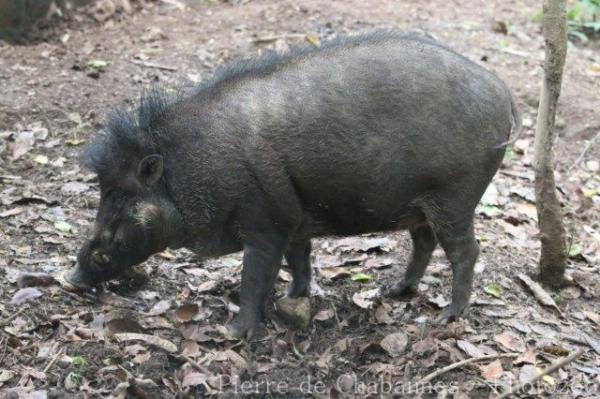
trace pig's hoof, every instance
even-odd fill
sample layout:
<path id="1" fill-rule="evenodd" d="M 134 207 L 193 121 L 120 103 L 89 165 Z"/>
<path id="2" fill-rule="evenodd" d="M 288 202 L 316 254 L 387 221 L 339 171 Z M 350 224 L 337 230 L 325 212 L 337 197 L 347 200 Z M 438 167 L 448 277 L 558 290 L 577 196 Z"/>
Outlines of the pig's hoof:
<path id="1" fill-rule="evenodd" d="M 289 287 L 288 289 L 287 296 L 292 298 L 305 297 L 309 297 L 310 293 L 310 288 L 309 283 L 303 282 L 293 281 Z"/>
<path id="2" fill-rule="evenodd" d="M 407 283 L 403 281 L 398 283 L 397 283 L 391 287 L 384 291 L 383 296 L 393 298 L 402 297 L 406 297 L 414 295 L 417 291 L 415 286 Z"/>
<path id="3" fill-rule="evenodd" d="M 449 322 L 457 321 L 464 312 L 464 308 L 462 309 L 451 305 L 443 311 L 435 320 L 435 323 L 439 325 L 445 325 L 451 323 Z"/>
<path id="4" fill-rule="evenodd" d="M 119 277 L 119 281 L 118 285 L 120 289 L 127 291 L 136 291 L 140 289 L 150 280 L 150 276 L 145 271 L 142 267 L 134 266 L 127 270 Z"/>
<path id="5" fill-rule="evenodd" d="M 250 318 L 245 318 L 238 315 L 231 322 L 227 327 L 227 332 L 232 338 L 239 339 L 244 339 L 249 340 L 253 337 L 255 332 L 257 328 L 258 323 L 254 320 Z"/>

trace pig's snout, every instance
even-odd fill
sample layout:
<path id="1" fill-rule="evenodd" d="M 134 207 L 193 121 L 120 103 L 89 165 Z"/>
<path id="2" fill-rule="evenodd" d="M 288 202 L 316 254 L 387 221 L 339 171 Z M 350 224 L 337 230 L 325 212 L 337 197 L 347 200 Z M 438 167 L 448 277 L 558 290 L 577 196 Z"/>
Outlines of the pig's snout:
<path id="1" fill-rule="evenodd" d="M 93 243 L 91 239 L 90 241 L 86 241 L 79 251 L 77 258 L 77 264 L 76 268 L 69 271 L 64 275 L 66 281 L 76 289 L 86 290 L 91 288 L 98 282 L 97 275 L 103 265 L 107 265 L 111 260 L 109 256 L 92 247 Z"/>
<path id="2" fill-rule="evenodd" d="M 66 283 L 65 287 L 74 290 L 90 290 L 99 283 L 105 280 L 104 276 L 113 258 L 99 248 L 99 240 L 95 239 L 91 239 L 86 241 L 78 252 L 77 259 L 77 266 L 73 269 L 67 271 L 62 275 Z"/>

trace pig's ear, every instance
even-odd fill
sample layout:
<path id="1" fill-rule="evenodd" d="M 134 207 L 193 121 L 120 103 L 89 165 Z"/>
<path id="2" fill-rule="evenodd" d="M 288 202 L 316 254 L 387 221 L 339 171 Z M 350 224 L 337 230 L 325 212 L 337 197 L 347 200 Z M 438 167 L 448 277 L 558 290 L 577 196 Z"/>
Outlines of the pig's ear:
<path id="1" fill-rule="evenodd" d="M 161 155 L 157 154 L 153 154 L 145 157 L 139 162 L 137 169 L 137 176 L 139 180 L 143 185 L 150 186 L 154 184 L 159 180 L 163 173 L 163 159 Z"/>

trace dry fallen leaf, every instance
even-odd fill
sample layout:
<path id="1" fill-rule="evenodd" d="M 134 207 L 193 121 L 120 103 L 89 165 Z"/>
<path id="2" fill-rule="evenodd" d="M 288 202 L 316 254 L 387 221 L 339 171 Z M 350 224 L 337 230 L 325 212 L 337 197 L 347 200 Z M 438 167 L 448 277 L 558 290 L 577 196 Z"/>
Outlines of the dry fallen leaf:
<path id="1" fill-rule="evenodd" d="M 319 274 L 323 277 L 332 281 L 343 278 L 351 276 L 351 272 L 348 268 L 340 267 L 330 267 L 326 268 L 319 268 Z"/>
<path id="2" fill-rule="evenodd" d="M 37 298 L 43 295 L 41 292 L 35 288 L 31 287 L 27 287 L 18 290 L 13 296 L 10 302 L 13 305 L 20 305 L 26 302 Z"/>
<path id="3" fill-rule="evenodd" d="M 494 340 L 499 343 L 505 348 L 512 352 L 521 352 L 525 350 L 525 344 L 520 338 L 509 333 L 504 334 L 499 334 L 494 337 Z"/>
<path id="4" fill-rule="evenodd" d="M 380 345 L 391 357 L 396 357 L 402 354 L 405 350 L 408 344 L 408 339 L 407 335 L 402 332 L 396 332 L 398 333 L 393 333 L 384 337 L 380 343 Z"/>
<path id="5" fill-rule="evenodd" d="M 502 375 L 503 371 L 502 365 L 499 359 L 489 364 L 484 366 L 480 366 L 481 375 L 485 380 L 490 381 L 494 380 L 498 378 Z"/>
<path id="6" fill-rule="evenodd" d="M 338 240 L 337 245 L 340 251 L 345 252 L 353 252 L 351 251 L 367 253 L 374 251 L 389 252 L 396 247 L 397 243 L 395 240 L 385 237 L 371 237 L 351 236 Z"/>
<path id="7" fill-rule="evenodd" d="M 158 302 L 149 310 L 147 314 L 150 316 L 155 316 L 160 315 L 164 313 L 170 309 L 171 301 L 169 300 L 162 300 Z"/>
<path id="8" fill-rule="evenodd" d="M 320 45 L 320 41 L 317 35 L 316 35 L 312 33 L 307 33 L 305 36 L 306 41 L 312 45 L 316 47 L 319 47 Z"/>
<path id="9" fill-rule="evenodd" d="M 210 292 L 214 290 L 218 287 L 218 281 L 214 280 L 210 280 L 200 284 L 196 289 L 195 291 L 196 291 L 200 293 Z"/>
<path id="10" fill-rule="evenodd" d="M 435 305 L 439 308 L 443 308 L 448 306 L 451 303 L 441 294 L 439 294 L 435 296 L 429 296 L 427 301 Z"/>
<path id="11" fill-rule="evenodd" d="M 184 11 L 186 8 L 186 6 L 182 1 L 178 0 L 161 0 L 162 2 L 170 5 L 173 6 L 181 11 Z"/>
<path id="12" fill-rule="evenodd" d="M 8 217 L 17 215 L 27 210 L 23 207 L 15 207 L 13 208 L 12 208 L 2 212 L 0 212 L 0 218 L 6 218 Z"/>
<path id="13" fill-rule="evenodd" d="M 390 324 L 394 323 L 395 320 L 389 315 L 392 311 L 392 306 L 386 303 L 383 303 L 379 306 L 378 306 L 375 312 L 375 317 L 378 323 L 385 324 Z"/>
<path id="14" fill-rule="evenodd" d="M 177 346 L 171 342 L 163 338 L 151 335 L 146 334 L 134 333 L 119 333 L 112 335 L 117 341 L 122 342 L 134 340 L 140 340 L 146 342 L 151 345 L 158 347 L 168 352 L 172 353 L 177 352 Z"/>
<path id="15" fill-rule="evenodd" d="M 49 158 L 45 155 L 40 155 L 42 154 L 35 156 L 33 160 L 37 163 L 41 165 L 47 165 L 49 162 Z"/>
<path id="16" fill-rule="evenodd" d="M 374 300 L 378 297 L 380 293 L 380 288 L 375 288 L 377 289 L 368 290 L 355 293 L 352 298 L 353 302 L 358 306 L 364 309 L 368 309 L 372 308 L 374 304 Z"/>
<path id="17" fill-rule="evenodd" d="M 56 281 L 53 276 L 46 273 L 28 273 L 26 272 L 19 275 L 17 280 L 17 284 L 19 288 L 30 287 L 43 286 L 47 286 L 55 283 Z"/>
<path id="18" fill-rule="evenodd" d="M 477 357 L 484 356 L 485 352 L 470 342 L 465 340 L 457 340 L 456 344 L 459 348 L 469 356 L 472 357 Z"/>
<path id="19" fill-rule="evenodd" d="M 164 259 L 168 260 L 172 260 L 176 258 L 176 256 L 171 250 L 167 248 L 167 249 L 159 253 L 158 256 L 159 256 Z"/>
<path id="20" fill-rule="evenodd" d="M 35 142 L 35 136 L 33 131 L 24 131 L 17 134 L 15 140 L 12 153 L 13 160 L 17 160 L 28 152 L 33 146 Z"/>
<path id="21" fill-rule="evenodd" d="M 515 204 L 515 208 L 520 214 L 524 215 L 530 219 L 537 222 L 537 210 L 535 204 L 528 203 L 522 202 L 524 203 L 519 203 Z"/>
<path id="22" fill-rule="evenodd" d="M 134 363 L 141 364 L 145 362 L 150 359 L 151 355 L 149 350 L 143 346 L 138 344 L 130 345 L 124 348 L 124 352 L 131 356 Z"/>
<path id="23" fill-rule="evenodd" d="M 245 370 L 249 368 L 248 361 L 242 356 L 238 353 L 230 349 L 230 350 L 225 351 L 226 354 L 231 362 L 241 371 L 241 370 Z"/>
<path id="24" fill-rule="evenodd" d="M 537 376 L 536 367 L 532 365 L 524 365 L 519 371 L 519 380 L 521 383 L 525 383 L 534 380 Z"/>
<path id="25" fill-rule="evenodd" d="M 597 327 L 600 327 L 600 315 L 597 313 L 589 311 L 583 311 L 584 315 L 590 320 L 595 323 Z"/>
<path id="26" fill-rule="evenodd" d="M 198 372 L 191 372 L 186 374 L 185 374 L 181 383 L 182 387 L 185 388 L 187 387 L 200 385 L 206 383 L 208 379 L 208 375 Z"/>
<path id="27" fill-rule="evenodd" d="M 185 356 L 187 356 L 194 357 L 198 355 L 200 350 L 200 346 L 195 341 L 189 340 L 184 340 L 181 345 L 181 354 Z"/>
<path id="28" fill-rule="evenodd" d="M 174 314 L 178 322 L 187 322 L 191 320 L 198 313 L 199 309 L 198 304 L 192 303 L 188 304 L 184 304 L 175 310 Z"/>
<path id="29" fill-rule="evenodd" d="M 427 356 L 433 353 L 438 351 L 439 347 L 437 340 L 431 337 L 428 337 L 423 339 L 412 344 L 411 348 L 413 353 L 417 354 L 421 357 Z"/>
<path id="30" fill-rule="evenodd" d="M 534 295 L 537 300 L 543 305 L 547 306 L 552 307 L 562 314 L 555 302 L 552 298 L 543 288 L 540 284 L 534 281 L 528 276 L 524 274 L 519 274 L 519 278 L 531 291 Z"/>
<path id="31" fill-rule="evenodd" d="M 333 354 L 331 354 L 331 348 L 327 348 L 319 357 L 316 362 L 316 365 L 321 369 L 328 370 L 330 366 L 332 363 Z"/>
<path id="32" fill-rule="evenodd" d="M 12 371 L 3 369 L 1 370 L 0 371 L 0 386 L 1 388 L 2 384 L 12 379 L 15 375 L 16 374 Z"/>
<path id="33" fill-rule="evenodd" d="M 328 320 L 332 318 L 334 315 L 334 311 L 331 309 L 326 309 L 318 312 L 313 318 L 313 320 L 322 321 Z"/>
<path id="34" fill-rule="evenodd" d="M 531 364 L 535 364 L 536 362 L 536 353 L 534 349 L 530 348 L 529 347 L 526 351 L 521 354 L 514 360 L 514 364 L 517 365 L 525 364 L 526 363 Z"/>
<path id="35" fill-rule="evenodd" d="M 78 195 L 88 190 L 91 187 L 87 184 L 76 181 L 66 182 L 61 188 L 61 192 L 68 194 Z"/>
<path id="36" fill-rule="evenodd" d="M 104 321 L 104 331 L 107 336 L 111 336 L 120 333 L 125 333 L 140 332 L 143 330 L 138 321 L 137 321 L 133 312 L 122 310 L 116 310 L 106 314 Z"/>

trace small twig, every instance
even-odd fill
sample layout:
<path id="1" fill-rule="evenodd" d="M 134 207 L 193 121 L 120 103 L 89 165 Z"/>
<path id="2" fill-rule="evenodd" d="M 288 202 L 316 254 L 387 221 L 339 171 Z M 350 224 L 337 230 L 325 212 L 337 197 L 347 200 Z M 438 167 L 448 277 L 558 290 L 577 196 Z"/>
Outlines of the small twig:
<path id="1" fill-rule="evenodd" d="M 64 347 L 61 347 L 59 350 L 53 357 L 47 365 L 43 370 L 44 373 L 47 373 L 54 364 L 55 364 L 59 357 L 62 353 L 64 349 Z"/>
<path id="2" fill-rule="evenodd" d="M 162 2 L 175 7 L 181 11 L 184 11 L 186 8 L 185 4 L 178 0 L 161 0 Z"/>
<path id="3" fill-rule="evenodd" d="M 561 334 L 562 338 L 578 344 L 588 346 L 592 349 L 597 353 L 600 354 L 600 347 L 595 340 L 583 331 L 578 331 L 574 334 Z"/>
<path id="4" fill-rule="evenodd" d="M 529 175 L 525 173 L 517 172 L 506 170 L 500 170 L 500 173 L 508 176 L 520 178 L 529 181 L 533 181 L 534 179 L 534 177 Z"/>
<path id="5" fill-rule="evenodd" d="M 560 368 L 570 363 L 579 357 L 585 352 L 582 348 L 568 356 L 558 360 L 553 363 L 547 368 L 537 375 L 519 383 L 514 385 L 507 391 L 495 398 L 498 399 L 504 399 L 512 395 L 517 393 L 526 386 L 530 385 L 535 382 L 541 379 L 545 376 L 554 372 Z"/>
<path id="6" fill-rule="evenodd" d="M 508 353 L 504 354 L 499 354 L 487 355 L 466 359 L 452 364 L 443 368 L 437 370 L 429 374 L 417 382 L 416 385 L 420 385 L 425 384 L 443 374 L 450 371 L 461 367 L 468 364 L 483 360 L 487 360 L 500 358 L 511 357 L 518 357 L 521 353 Z"/>
<path id="7" fill-rule="evenodd" d="M 598 131 L 594 137 L 592 139 L 588 140 L 583 150 L 572 166 L 566 171 L 569 172 L 573 169 L 579 166 L 580 162 L 581 163 L 585 156 L 587 152 L 593 145 L 597 139 L 600 135 L 600 131 Z"/>
<path id="8" fill-rule="evenodd" d="M 79 302 L 81 302 L 85 304 L 92 304 L 96 303 L 96 296 L 88 292 L 81 292 L 81 295 L 75 292 L 70 291 L 66 289 L 61 286 L 60 289 L 61 292 L 69 296 Z"/>
<path id="9" fill-rule="evenodd" d="M 11 321 L 22 313 L 22 312 L 27 308 L 23 307 L 21 308 L 10 316 L 1 322 L 0 323 L 0 327 L 3 327 L 9 324 L 10 322 Z"/>
<path id="10" fill-rule="evenodd" d="M 275 41 L 279 39 L 303 38 L 307 35 L 300 33 L 287 33 L 289 34 L 274 35 L 257 37 L 252 40 L 255 44 L 266 43 L 274 42 Z"/>
<path id="11" fill-rule="evenodd" d="M 131 376 L 128 380 L 129 386 L 127 390 L 127 392 L 140 399 L 148 399 L 149 397 L 148 395 L 143 388 L 139 385 L 137 379 Z"/>
<path id="12" fill-rule="evenodd" d="M 303 360 L 304 359 L 304 355 L 299 351 L 295 344 L 292 340 L 291 345 L 293 353 L 299 360 Z"/>
<path id="13" fill-rule="evenodd" d="M 174 67 L 157 64 L 138 60 L 131 59 L 130 62 L 136 65 L 149 68 L 153 68 L 163 70 L 172 71 L 176 71 L 179 69 L 175 67 Z"/>
<path id="14" fill-rule="evenodd" d="M 514 49 L 508 48 L 501 48 L 500 51 L 508 54 L 517 56 L 534 60 L 538 61 L 542 61 L 544 60 L 543 56 L 541 57 L 532 56 L 530 52 L 522 51 Z"/>
<path id="15" fill-rule="evenodd" d="M 287 0 L 287 1 L 292 8 L 297 12 L 301 11 L 301 8 L 295 4 L 292 0 Z"/>
<path id="16" fill-rule="evenodd" d="M 175 356 L 181 359 L 179 360 L 183 360 L 187 362 L 194 368 L 202 373 L 209 375 L 213 374 L 212 372 L 205 367 L 200 364 L 189 357 L 185 355 L 177 355 Z"/>
<path id="17" fill-rule="evenodd" d="M 22 178 L 23 177 L 11 175 L 0 175 L 0 179 L 5 180 L 21 180 Z"/>
<path id="18" fill-rule="evenodd" d="M 295 331 L 292 329 L 288 329 L 285 334 L 284 340 L 289 344 L 292 350 L 292 352 L 297 358 L 301 360 L 305 358 L 304 357 L 300 351 L 298 349 L 295 344 Z"/>
<path id="19" fill-rule="evenodd" d="M 330 302 L 330 305 L 334 313 L 334 316 L 336 320 L 336 325 L 338 329 L 340 328 L 340 324 L 341 324 L 337 311 L 337 310 L 333 302 Z"/>
<path id="20" fill-rule="evenodd" d="M 2 337 L 2 339 L 0 342 L 3 342 L 4 344 L 4 348 L 1 355 L 0 356 L 0 364 L 2 364 L 2 360 L 3 361 L 7 351 L 8 339 L 7 339 L 4 337 Z"/>

